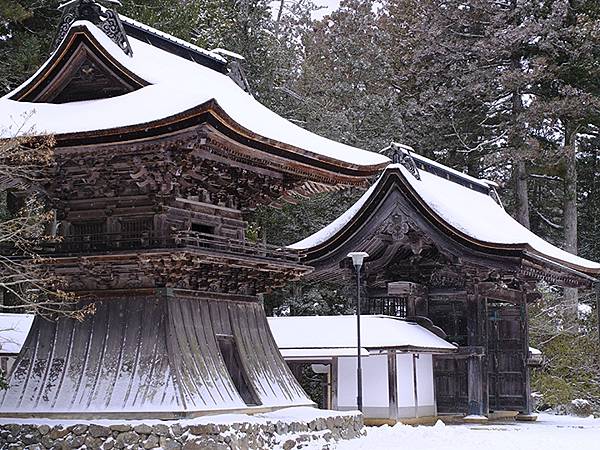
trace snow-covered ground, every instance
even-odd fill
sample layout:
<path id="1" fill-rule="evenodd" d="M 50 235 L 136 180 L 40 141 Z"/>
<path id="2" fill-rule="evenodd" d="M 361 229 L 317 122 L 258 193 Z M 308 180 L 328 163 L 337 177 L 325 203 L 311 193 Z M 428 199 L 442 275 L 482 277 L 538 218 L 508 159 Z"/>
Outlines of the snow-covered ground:
<path id="1" fill-rule="evenodd" d="M 359 439 L 340 442 L 331 449 L 338 450 L 455 450 L 600 450 L 600 419 L 589 419 L 541 414 L 536 423 L 497 423 L 486 425 L 445 425 L 441 422 L 434 426 L 411 426 L 399 424 L 394 426 L 368 427 L 366 436 Z M 307 450 L 322 449 L 317 445 L 306 447 Z"/>

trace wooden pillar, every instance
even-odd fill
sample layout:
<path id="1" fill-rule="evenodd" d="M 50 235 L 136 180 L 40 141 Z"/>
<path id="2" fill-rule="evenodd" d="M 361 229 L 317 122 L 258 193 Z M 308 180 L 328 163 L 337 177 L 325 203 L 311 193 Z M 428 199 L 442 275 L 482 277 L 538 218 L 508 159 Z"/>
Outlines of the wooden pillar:
<path id="1" fill-rule="evenodd" d="M 398 387 L 397 354 L 396 350 L 388 350 L 387 355 L 388 381 L 389 405 L 389 409 L 388 418 L 397 421 L 398 417 Z"/>
<path id="2" fill-rule="evenodd" d="M 331 393 L 331 406 L 330 404 L 331 409 L 336 410 L 338 409 L 338 379 L 339 375 L 338 366 L 338 357 L 333 357 L 331 363 L 330 369 L 331 375 L 331 381 L 330 385 Z"/>
<path id="3" fill-rule="evenodd" d="M 414 400 L 415 418 L 419 418 L 419 412 L 418 408 L 419 408 L 418 385 L 418 380 L 417 361 L 420 355 L 416 354 L 412 354 L 412 358 L 413 380 L 413 388 Z"/>
<path id="4" fill-rule="evenodd" d="M 520 322 L 522 342 L 522 359 L 523 381 L 524 409 L 516 416 L 516 420 L 523 421 L 534 421 L 537 419 L 537 415 L 533 413 L 533 408 L 531 396 L 530 373 L 530 369 L 528 365 L 529 347 L 528 325 L 527 294 L 523 289 L 521 301 L 519 306 L 520 310 Z"/>
<path id="5" fill-rule="evenodd" d="M 480 296 L 477 281 L 472 281 L 467 287 L 467 331 L 468 343 L 471 353 L 467 361 L 468 387 L 468 416 L 484 416 L 489 415 L 487 380 L 487 372 L 485 369 L 485 349 L 487 345 L 486 327 L 487 317 L 485 299 Z"/>

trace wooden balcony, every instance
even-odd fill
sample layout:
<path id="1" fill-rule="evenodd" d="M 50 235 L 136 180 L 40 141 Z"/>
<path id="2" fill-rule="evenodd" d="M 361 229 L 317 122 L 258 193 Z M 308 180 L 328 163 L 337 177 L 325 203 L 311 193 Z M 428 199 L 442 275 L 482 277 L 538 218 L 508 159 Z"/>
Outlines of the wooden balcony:
<path id="1" fill-rule="evenodd" d="M 236 256 L 243 256 L 296 263 L 300 262 L 300 253 L 295 250 L 247 240 L 234 239 L 217 235 L 191 231 L 181 231 L 167 236 L 162 236 L 148 232 L 132 235 L 124 233 L 109 233 L 72 236 L 64 237 L 60 242 L 46 243 L 39 247 L 39 253 L 44 255 L 63 256 L 101 254 L 126 251 L 157 250 L 162 249 L 176 249 L 199 250 L 212 253 Z"/>

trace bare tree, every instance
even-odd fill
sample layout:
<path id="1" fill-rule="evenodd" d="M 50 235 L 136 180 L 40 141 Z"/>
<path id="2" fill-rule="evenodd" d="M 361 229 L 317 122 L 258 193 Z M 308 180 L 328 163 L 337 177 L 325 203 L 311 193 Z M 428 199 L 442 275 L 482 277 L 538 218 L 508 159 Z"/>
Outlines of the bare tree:
<path id="1" fill-rule="evenodd" d="M 48 317 L 66 316 L 81 320 L 89 311 L 78 307 L 78 298 L 72 293 L 65 291 L 65 280 L 58 276 L 53 269 L 51 258 L 44 256 L 48 248 L 58 240 L 53 231 L 54 214 L 45 198 L 44 187 L 54 166 L 54 139 L 49 136 L 40 137 L 25 133 L 20 129 L 15 132 L 14 136 L 0 140 L 0 192 L 3 202 L 0 211 L 0 290 L 2 294 L 2 310 L 25 311 Z"/>

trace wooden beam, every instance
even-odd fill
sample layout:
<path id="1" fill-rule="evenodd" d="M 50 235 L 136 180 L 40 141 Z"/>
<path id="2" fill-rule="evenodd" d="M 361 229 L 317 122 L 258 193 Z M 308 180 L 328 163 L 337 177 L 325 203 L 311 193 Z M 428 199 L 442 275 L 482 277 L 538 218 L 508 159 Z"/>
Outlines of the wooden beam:
<path id="1" fill-rule="evenodd" d="M 387 287 L 388 295 L 393 296 L 406 296 L 411 295 L 418 294 L 425 291 L 425 288 L 421 285 L 413 282 L 403 281 L 397 281 L 395 282 L 388 282 Z"/>
<path id="2" fill-rule="evenodd" d="M 388 384 L 389 402 L 389 419 L 396 420 L 398 419 L 398 382 L 397 359 L 397 354 L 396 350 L 391 349 L 387 351 Z"/>
<path id="3" fill-rule="evenodd" d="M 505 301 L 510 303 L 517 304 L 524 300 L 523 294 L 520 290 L 512 289 L 502 286 L 497 283 L 493 282 L 479 282 L 478 287 L 479 295 L 483 297 L 488 297 L 497 300 Z"/>

